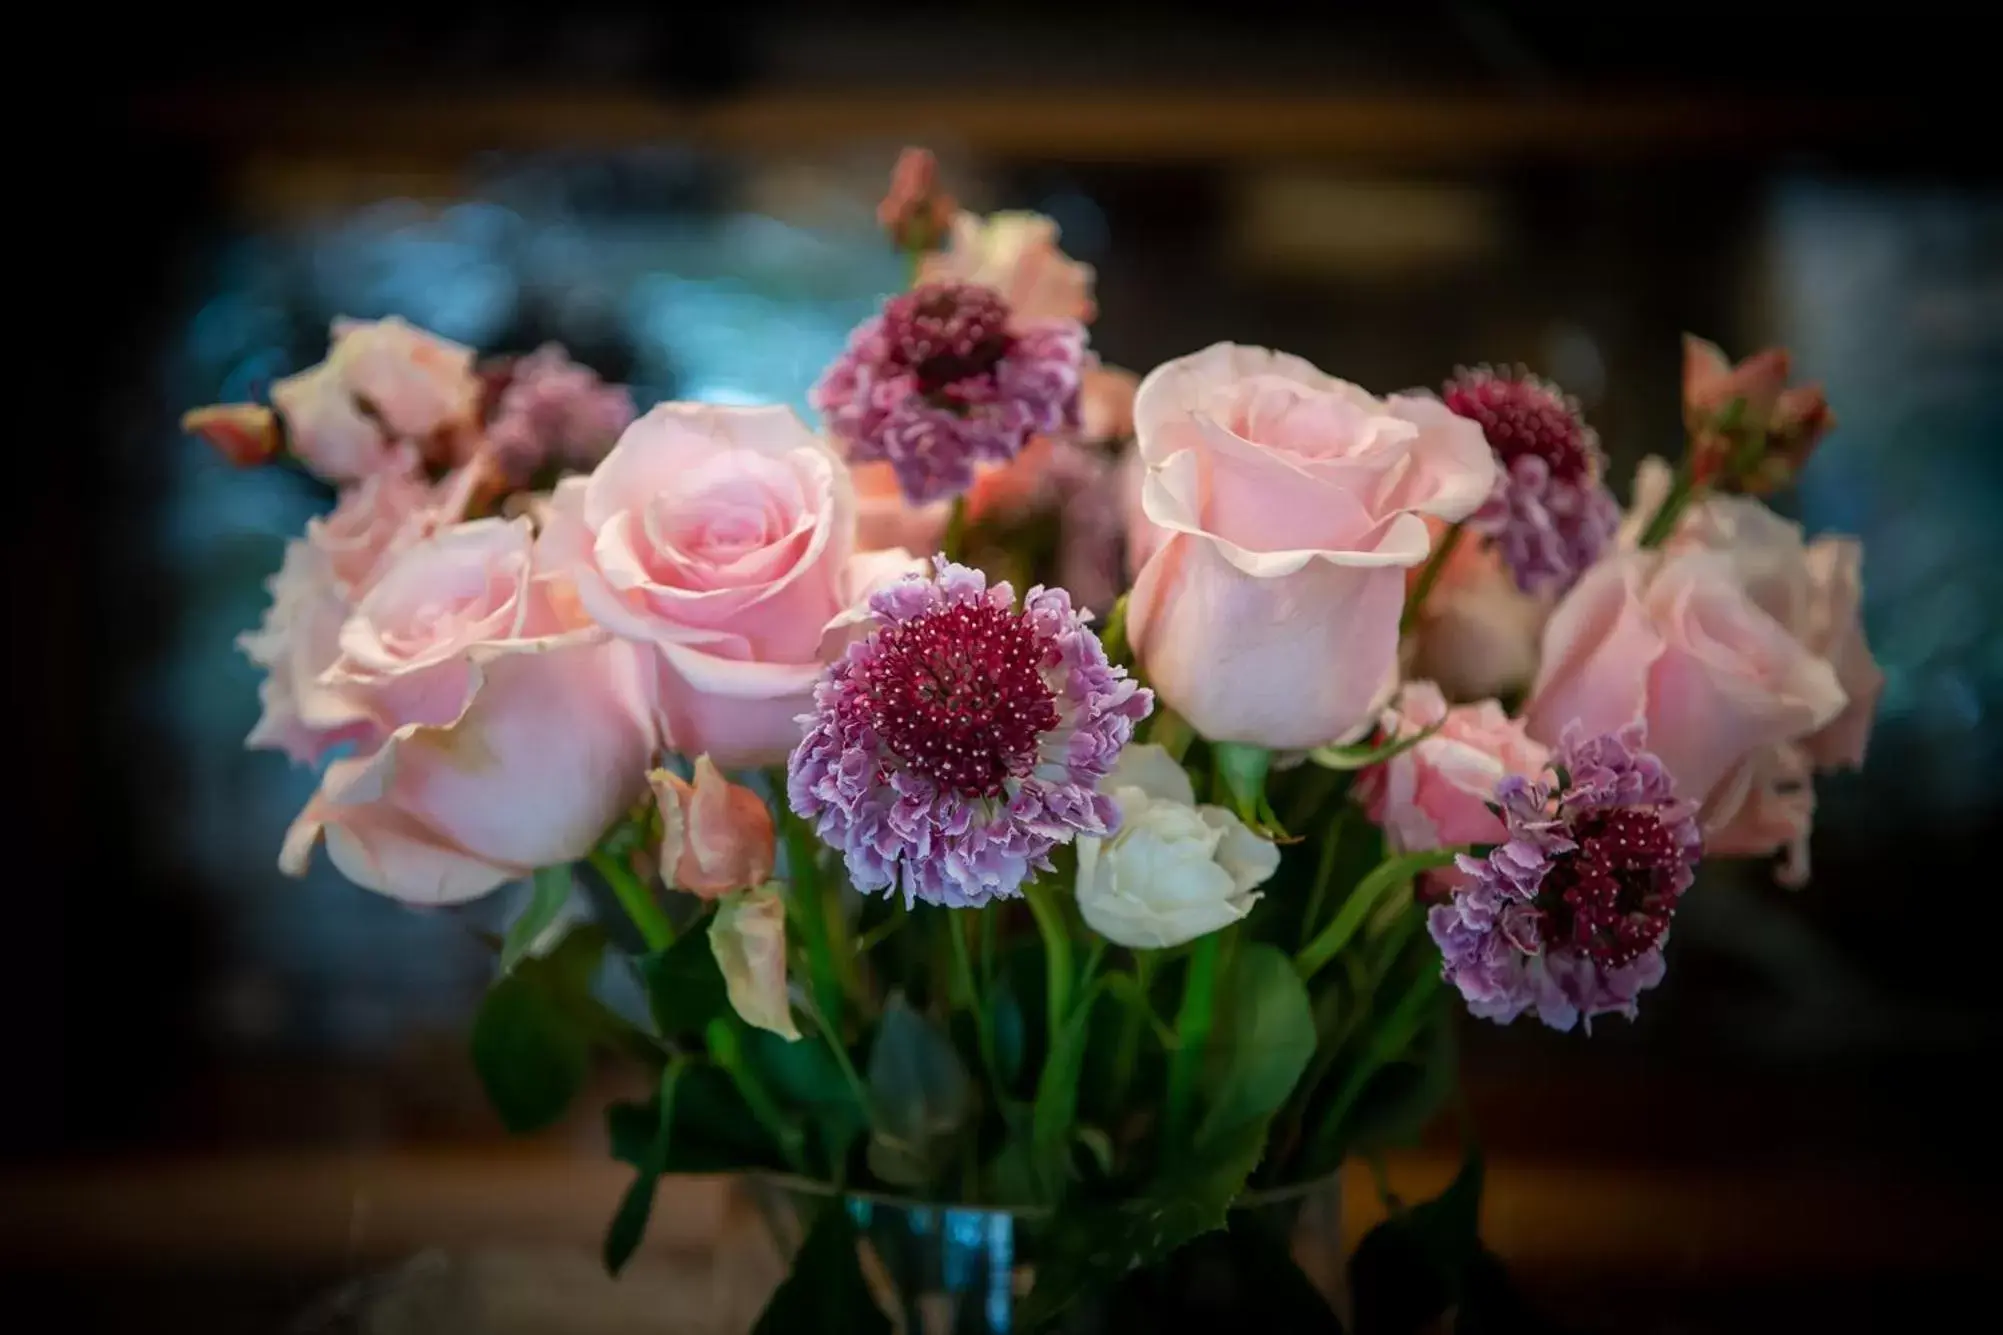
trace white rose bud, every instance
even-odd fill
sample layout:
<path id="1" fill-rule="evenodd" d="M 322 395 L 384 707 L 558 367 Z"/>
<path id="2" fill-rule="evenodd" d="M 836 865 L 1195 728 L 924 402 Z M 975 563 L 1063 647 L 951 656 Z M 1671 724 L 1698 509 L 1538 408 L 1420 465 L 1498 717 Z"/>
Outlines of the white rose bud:
<path id="1" fill-rule="evenodd" d="M 1252 892 L 1275 873 L 1281 856 L 1274 843 L 1252 832 L 1234 813 L 1216 805 L 1197 806 L 1187 773 L 1160 746 L 1135 744 L 1125 748 L 1104 787 L 1121 811 L 1121 827 L 1110 839 L 1078 837 L 1076 900 L 1089 927 L 1113 942 L 1135 948 L 1170 948 L 1220 929 L 1246 916 L 1259 896 Z"/>

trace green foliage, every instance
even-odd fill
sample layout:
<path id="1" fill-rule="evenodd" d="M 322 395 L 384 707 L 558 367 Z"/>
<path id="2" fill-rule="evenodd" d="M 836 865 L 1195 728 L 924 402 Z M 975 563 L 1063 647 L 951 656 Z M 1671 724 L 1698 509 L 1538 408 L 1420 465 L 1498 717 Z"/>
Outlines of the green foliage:
<path id="1" fill-rule="evenodd" d="M 638 959 L 637 966 L 655 1025 L 662 1035 L 700 1035 L 713 1019 L 732 1015 L 725 983 L 706 932 L 693 925 L 663 950 L 649 952 Z"/>
<path id="2" fill-rule="evenodd" d="M 681 1062 L 671 1062 L 664 1068 L 655 1103 L 656 1125 L 652 1136 L 638 1157 L 635 1179 L 621 1198 L 603 1245 L 603 1260 L 607 1271 L 617 1276 L 642 1239 L 650 1216 L 658 1179 L 667 1168 L 671 1151 L 676 1087 L 685 1068 Z"/>
<path id="3" fill-rule="evenodd" d="M 1374 744 L 1361 743 L 1348 746 L 1325 746 L 1311 751 L 1308 758 L 1327 769 L 1341 771 L 1355 771 L 1386 761 L 1415 747 L 1438 731 L 1440 724 L 1435 724 L 1411 735 Z"/>
<path id="4" fill-rule="evenodd" d="M 1291 1256 L 1286 1240 L 1249 1212 L 1233 1212 L 1225 1229 L 1201 1235 L 1156 1264 L 1130 1273 L 1109 1294 L 1102 1324 L 1109 1331 L 1234 1329 L 1255 1316 L 1259 1330 L 1299 1335 L 1344 1335 L 1341 1322 Z"/>
<path id="5" fill-rule="evenodd" d="M 1155 1264 L 1192 1239 L 1224 1225 L 1229 1210 L 1265 1150 L 1266 1124 L 1258 1121 L 1220 1138 L 1202 1153 L 1188 1155 L 1161 1177 L 1146 1194 L 1109 1204 L 1071 1206 L 1059 1212 L 1048 1226 L 1033 1288 L 1021 1311 L 1024 1328 L 1033 1330 L 1055 1319 L 1082 1296 L 1114 1284 L 1134 1269 Z"/>
<path id="6" fill-rule="evenodd" d="M 747 1027 L 743 1039 L 744 1057 L 783 1108 L 797 1110 L 813 1132 L 819 1170 L 837 1180 L 841 1177 L 851 1145 L 868 1127 L 869 1115 L 830 1049 L 822 1042 L 807 1038 L 793 1043 L 764 1030 Z"/>
<path id="7" fill-rule="evenodd" d="M 1470 1265 L 1479 1253 L 1478 1224 L 1484 1172 L 1480 1152 L 1471 1150 L 1454 1180 L 1439 1197 L 1396 1213 L 1365 1236 L 1348 1266 L 1358 1335 L 1416 1335 L 1431 1328 L 1462 1299 Z"/>
<path id="8" fill-rule="evenodd" d="M 1208 1111 L 1196 1137 L 1200 1149 L 1246 1124 L 1264 1122 L 1286 1101 L 1315 1052 L 1316 1030 L 1307 990 L 1286 955 L 1272 946 L 1254 943 L 1242 948 L 1227 983 L 1230 992 L 1222 998 L 1225 1021 L 1212 1042 L 1219 1057 L 1208 1079 Z"/>
<path id="9" fill-rule="evenodd" d="M 952 1140 L 966 1120 L 972 1104 L 972 1088 L 965 1069 L 949 1039 L 900 997 L 894 996 L 885 1011 L 870 1052 L 867 1077 L 871 1098 L 879 1114 L 867 1157 L 871 1171 L 891 1185 L 913 1188 L 934 1181 L 952 1147 Z"/>
<path id="10" fill-rule="evenodd" d="M 505 932 L 500 958 L 500 969 L 503 975 L 512 973 L 557 920 L 572 891 L 572 876 L 568 864 L 538 869 L 533 875 L 530 901 Z"/>
<path id="11" fill-rule="evenodd" d="M 505 1126 L 517 1135 L 542 1129 L 559 1119 L 588 1078 L 591 1045 L 602 1026 L 601 1012 L 589 990 L 604 946 L 603 935 L 592 928 L 572 930 L 547 956 L 523 958 L 490 988 L 475 1019 L 470 1041 L 472 1060 L 490 1101 Z"/>
<path id="12" fill-rule="evenodd" d="M 832 1335 L 888 1335 L 894 1328 L 872 1297 L 859 1265 L 856 1231 L 840 1201 L 830 1200 L 821 1209 L 794 1259 L 789 1275 L 774 1293 L 753 1329 L 753 1335 L 798 1335 L 802 1332 L 828 1332 Z"/>
<path id="13" fill-rule="evenodd" d="M 678 1079 L 672 1107 L 666 1110 L 670 1126 L 661 1173 L 719 1173 L 789 1169 L 783 1152 L 771 1135 L 760 1125 L 727 1073 L 707 1062 L 691 1061 Z M 663 1104 L 657 1095 L 644 1103 L 616 1102 L 607 1107 L 606 1118 L 611 1152 L 614 1158 L 637 1168 L 647 1163 L 663 1122 Z"/>

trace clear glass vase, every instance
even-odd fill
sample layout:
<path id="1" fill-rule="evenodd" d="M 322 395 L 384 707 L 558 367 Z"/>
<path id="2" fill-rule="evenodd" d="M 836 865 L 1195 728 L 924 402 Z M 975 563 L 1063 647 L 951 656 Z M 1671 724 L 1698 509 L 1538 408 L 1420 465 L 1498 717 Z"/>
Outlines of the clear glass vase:
<path id="1" fill-rule="evenodd" d="M 998 1335 L 1026 1330 L 1020 1315 L 1033 1284 L 1047 1213 L 928 1203 L 866 1194 L 831 1195 L 825 1188 L 789 1181 L 750 1178 L 746 1187 L 771 1230 L 781 1256 L 792 1257 L 817 1211 L 838 1207 L 847 1213 L 859 1236 L 859 1260 L 867 1286 L 900 1335 Z M 1234 1247 L 1255 1242 L 1272 1254 L 1290 1256 L 1303 1296 L 1347 1321 L 1340 1176 L 1330 1175 L 1311 1184 L 1248 1195 L 1231 1214 L 1232 1243 L 1180 1257 L 1166 1291 L 1149 1294 L 1129 1289 L 1079 1300 L 1053 1329 L 1067 1335 L 1090 1335 L 1132 1328 L 1135 1312 L 1154 1302 L 1188 1316 L 1190 1303 L 1215 1305 L 1221 1311 L 1264 1310 L 1243 1305 L 1266 1296 L 1252 1287 L 1272 1282 L 1270 1268 L 1251 1275 L 1230 1262 Z"/>

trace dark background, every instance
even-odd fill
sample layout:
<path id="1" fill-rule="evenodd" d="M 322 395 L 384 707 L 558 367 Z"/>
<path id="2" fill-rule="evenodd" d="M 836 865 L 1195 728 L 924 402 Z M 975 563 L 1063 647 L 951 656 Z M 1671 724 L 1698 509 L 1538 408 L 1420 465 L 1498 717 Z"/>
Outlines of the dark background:
<path id="1" fill-rule="evenodd" d="M 7 538 L 17 600 L 9 694 L 27 732 L 13 825 L 15 949 L 1 974 L 8 1026 L 0 1245 L 67 1302 L 108 1276 L 156 1271 L 153 1230 L 195 1250 L 163 1329 L 278 1329 L 191 1314 L 254 1290 L 275 1310 L 373 1258 L 367 1247 L 257 1272 L 256 1250 L 182 1208 L 238 1170 L 279 1193 L 249 1212 L 299 1209 L 261 1167 L 440 1152 L 515 1171 L 465 1069 L 459 1039 L 488 967 L 469 929 L 506 913 L 505 895 L 455 915 L 417 915 L 348 886 L 323 865 L 303 884 L 276 875 L 275 849 L 312 776 L 239 746 L 256 713 L 255 674 L 230 641 L 257 621 L 282 542 L 328 499 L 295 477 L 233 474 L 174 428 L 183 407 L 246 395 L 319 357 L 330 316 L 395 313 L 491 352 L 557 339 L 640 396 L 797 401 L 846 331 L 900 276 L 870 217 L 897 146 L 929 143 L 968 205 L 1042 208 L 1099 273 L 1101 355 L 1139 371 L 1220 337 L 1281 347 L 1378 391 L 1435 382 L 1459 363 L 1523 361 L 1580 394 L 1624 481 L 1638 458 L 1678 447 L 1678 334 L 1698 330 L 1739 354 L 1779 341 L 1826 387 L 1842 423 L 1785 509 L 1809 527 L 1866 539 L 1867 625 L 1888 682 L 1867 772 L 1823 781 L 1811 886 L 1782 892 L 1757 868 L 1712 869 L 1680 917 L 1669 981 L 1637 1022 L 1578 1035 L 1466 1025 L 1467 1084 L 1493 1158 L 1521 1174 L 1490 1206 L 1490 1237 L 1553 1309 L 1603 1330 L 1922 1329 L 1913 1305 L 1950 1301 L 1997 1236 L 1983 1209 L 1996 1123 L 1987 1078 L 2000 1031 L 1986 837 L 2003 809 L 2003 211 L 1987 44 L 1955 7 L 1421 5 L 1335 8 L 1304 19 L 1279 6 L 857 7 L 739 4 L 649 10 L 144 17 L 70 28 L 20 51 L 13 270 L 31 352 L 10 395 L 27 483 Z M 550 1150 L 596 1163 L 587 1123 Z"/>

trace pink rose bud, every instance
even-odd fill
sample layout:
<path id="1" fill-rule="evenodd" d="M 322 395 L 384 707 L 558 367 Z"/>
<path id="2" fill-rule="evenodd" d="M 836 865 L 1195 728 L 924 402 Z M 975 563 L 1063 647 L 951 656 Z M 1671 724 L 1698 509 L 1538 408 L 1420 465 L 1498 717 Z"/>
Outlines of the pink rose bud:
<path id="1" fill-rule="evenodd" d="M 937 160 L 931 152 L 922 148 L 908 147 L 902 151 L 894 167 L 888 192 L 878 206 L 877 219 L 899 250 L 921 252 L 934 248 L 945 235 L 956 210 L 953 197 L 939 190 Z"/>
<path id="2" fill-rule="evenodd" d="M 655 769 L 647 775 L 664 824 L 659 866 L 668 883 L 708 900 L 761 885 L 771 876 L 774 864 L 774 824 L 766 804 L 748 788 L 729 782 L 706 754 L 695 762 L 693 784 L 666 770 Z"/>
<path id="3" fill-rule="evenodd" d="M 1465 844 L 1498 844 L 1508 837 L 1502 820 L 1490 806 L 1497 786 L 1509 774 L 1537 780 L 1548 762 L 1548 749 L 1526 735 L 1522 721 L 1510 718 L 1495 699 L 1449 707 L 1438 686 L 1426 681 L 1409 681 L 1380 718 L 1388 740 L 1403 740 L 1434 729 L 1422 742 L 1360 774 L 1356 791 L 1372 821 L 1382 826 L 1387 842 L 1397 852 L 1413 852 Z"/>
<path id="4" fill-rule="evenodd" d="M 1683 408 L 1699 482 L 1720 480 L 1740 483 L 1746 491 L 1767 491 L 1792 479 L 1836 421 L 1819 386 L 1788 387 L 1792 358 L 1784 348 L 1766 348 L 1734 366 L 1717 346 L 1688 334 L 1684 338 Z"/>
<path id="5" fill-rule="evenodd" d="M 269 407 L 253 404 L 220 404 L 195 409 L 183 414 L 181 424 L 184 431 L 202 438 L 233 466 L 248 468 L 265 464 L 277 456 L 283 445 L 281 428 L 274 412 Z"/>

